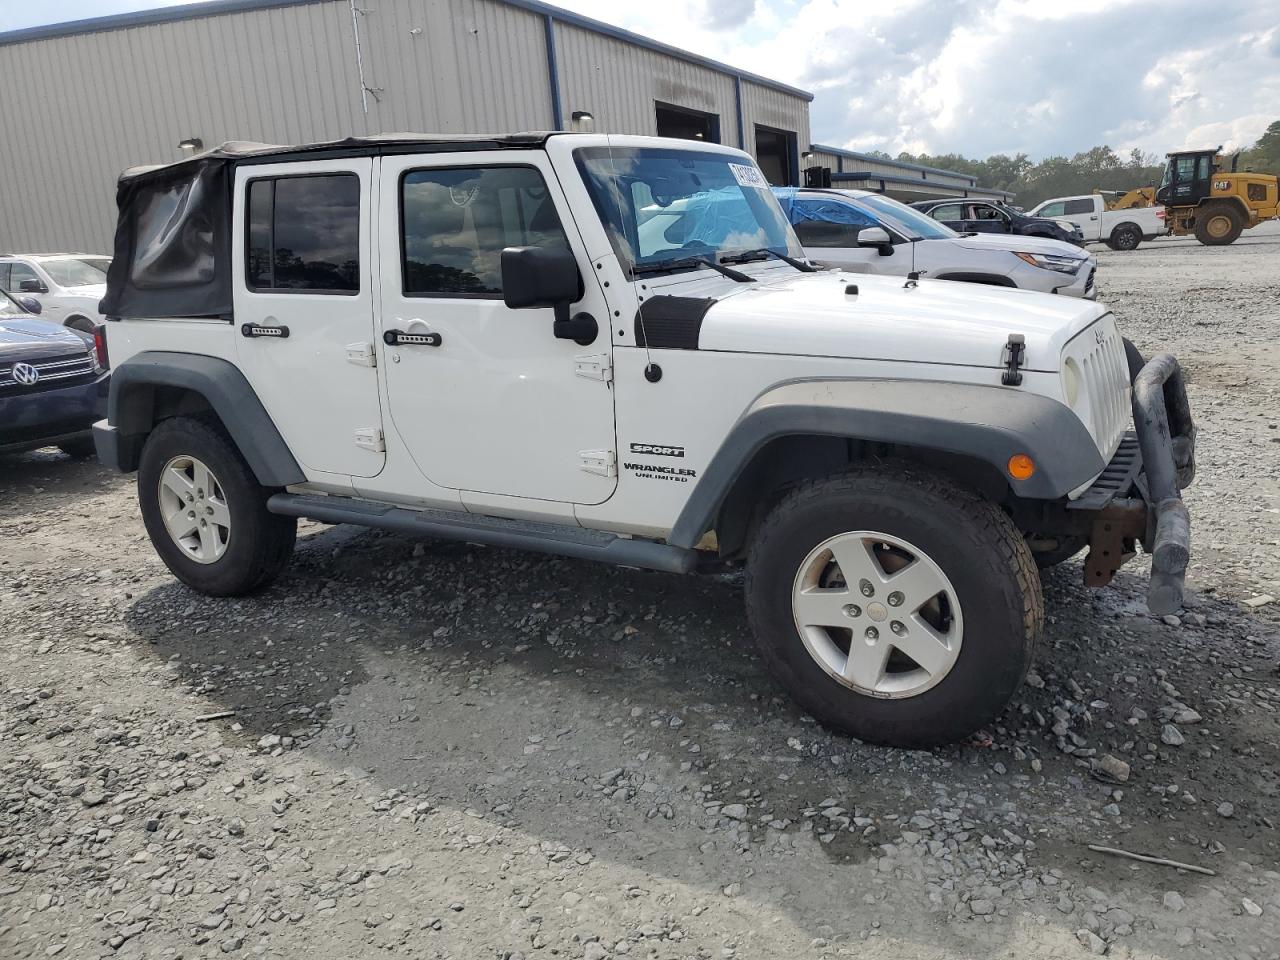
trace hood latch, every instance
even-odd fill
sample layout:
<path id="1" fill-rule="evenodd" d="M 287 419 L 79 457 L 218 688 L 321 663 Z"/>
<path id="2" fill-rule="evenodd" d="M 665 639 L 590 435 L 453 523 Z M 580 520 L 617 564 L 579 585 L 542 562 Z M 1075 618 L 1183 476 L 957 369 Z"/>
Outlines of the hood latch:
<path id="1" fill-rule="evenodd" d="M 1020 369 L 1025 359 L 1025 339 L 1023 334 L 1010 334 L 1004 349 L 1004 355 L 1003 359 L 1006 369 L 1002 375 L 1002 384 L 1008 386 L 1020 386 L 1024 380 Z"/>

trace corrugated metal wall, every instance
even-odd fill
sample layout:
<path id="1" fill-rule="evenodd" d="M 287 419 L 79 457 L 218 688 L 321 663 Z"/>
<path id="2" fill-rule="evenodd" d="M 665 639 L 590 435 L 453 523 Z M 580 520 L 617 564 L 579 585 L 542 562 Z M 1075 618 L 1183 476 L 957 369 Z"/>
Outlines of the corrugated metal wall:
<path id="1" fill-rule="evenodd" d="M 0 46 L 0 251 L 110 250 L 114 224 L 114 184 L 119 171 L 133 165 L 178 160 L 180 140 L 199 136 L 208 147 L 229 139 L 297 143 L 397 131 L 464 133 L 548 129 L 554 126 L 543 14 L 492 0 L 382 0 L 358 17 L 369 113 L 364 113 L 349 2 L 332 0 L 97 31 Z M 557 20 L 555 32 L 564 123 L 575 109 L 592 112 L 597 132 L 655 133 L 654 100 L 719 114 L 722 142 L 737 146 L 738 127 L 735 79 L 727 74 Z M 808 144 L 808 103 L 802 98 L 743 80 L 741 85 L 748 151 L 754 149 L 753 123 L 794 130 L 801 150 Z"/>
<path id="2" fill-rule="evenodd" d="M 558 24 L 556 30 L 562 101 L 566 123 L 574 110 L 585 110 L 593 115 L 595 132 L 655 135 L 656 131 L 655 100 L 720 115 L 721 141 L 737 146 L 735 91 L 733 78 L 695 64 L 684 62 L 567 24 Z"/>

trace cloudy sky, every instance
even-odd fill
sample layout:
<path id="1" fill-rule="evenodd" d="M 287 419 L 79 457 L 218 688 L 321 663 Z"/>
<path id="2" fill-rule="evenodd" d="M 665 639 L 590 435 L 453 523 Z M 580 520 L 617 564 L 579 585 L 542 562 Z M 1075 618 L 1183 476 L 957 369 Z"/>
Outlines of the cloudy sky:
<path id="1" fill-rule="evenodd" d="M 558 5 L 813 91 L 812 140 L 856 149 L 985 155 L 1023 151 L 1035 158 L 1108 144 L 1122 152 L 1134 147 L 1160 154 L 1183 146 L 1248 145 L 1280 114 L 1280 0 L 764 0 L 645 0 L 633 4 L 598 0 L 560 0 Z M 166 5 L 165 0 L 0 0 L 0 30 Z M 379 0 L 360 0 L 374 10 Z"/>

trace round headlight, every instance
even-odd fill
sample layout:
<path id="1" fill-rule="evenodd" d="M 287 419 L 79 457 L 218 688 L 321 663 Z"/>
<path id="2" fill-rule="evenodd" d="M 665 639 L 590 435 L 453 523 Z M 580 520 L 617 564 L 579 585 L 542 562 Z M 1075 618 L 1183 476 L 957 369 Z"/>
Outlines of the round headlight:
<path id="1" fill-rule="evenodd" d="M 1064 392 L 1068 405 L 1074 407 L 1078 399 L 1080 378 L 1076 363 L 1073 359 L 1067 359 L 1062 370 L 1062 380 Z"/>

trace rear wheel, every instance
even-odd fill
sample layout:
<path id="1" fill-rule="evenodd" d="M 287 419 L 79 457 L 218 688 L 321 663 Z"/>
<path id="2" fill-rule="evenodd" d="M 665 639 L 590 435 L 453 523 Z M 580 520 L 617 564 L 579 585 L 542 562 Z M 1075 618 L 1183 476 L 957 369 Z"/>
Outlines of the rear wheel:
<path id="1" fill-rule="evenodd" d="M 1232 243 L 1240 236 L 1244 227 L 1243 218 L 1236 208 L 1228 204 L 1218 204 L 1207 207 L 1196 215 L 1195 236 L 1204 245 L 1227 245 Z"/>
<path id="2" fill-rule="evenodd" d="M 746 589 L 748 615 L 765 663 L 790 694 L 822 723 L 866 741 L 918 749 L 954 741 L 989 723 L 1006 705 L 1028 669 L 1043 622 L 1041 589 L 1029 547 L 1001 509 L 941 476 L 902 464 L 858 469 L 800 485 L 775 508 L 757 531 L 749 556 Z"/>
<path id="3" fill-rule="evenodd" d="M 1112 249 L 1119 251 L 1126 251 L 1136 249 L 1141 243 L 1143 236 L 1140 228 L 1134 224 L 1127 223 L 1116 226 L 1107 242 Z"/>
<path id="4" fill-rule="evenodd" d="M 64 320 L 64 326 L 92 335 L 94 331 L 95 324 L 87 317 L 80 315 L 73 315 Z"/>
<path id="5" fill-rule="evenodd" d="M 265 505 L 272 491 L 261 487 L 233 443 L 216 424 L 187 416 L 164 420 L 149 435 L 141 453 L 138 476 L 139 501 L 144 522 L 155 549 L 173 574 L 193 589 L 215 596 L 241 595 L 263 587 L 277 577 L 291 557 L 296 534 L 296 519 L 270 514 Z"/>

